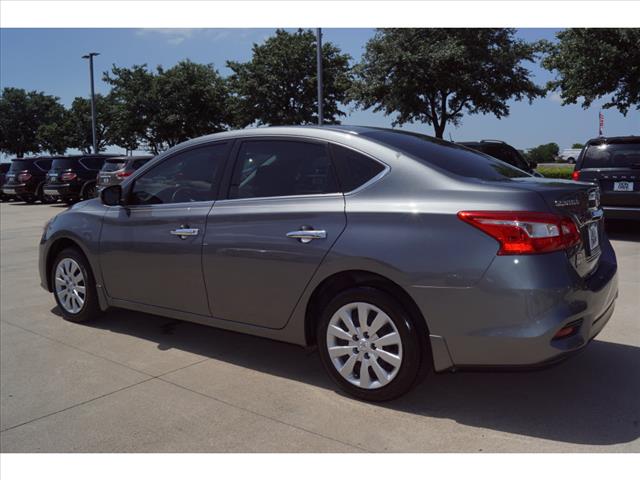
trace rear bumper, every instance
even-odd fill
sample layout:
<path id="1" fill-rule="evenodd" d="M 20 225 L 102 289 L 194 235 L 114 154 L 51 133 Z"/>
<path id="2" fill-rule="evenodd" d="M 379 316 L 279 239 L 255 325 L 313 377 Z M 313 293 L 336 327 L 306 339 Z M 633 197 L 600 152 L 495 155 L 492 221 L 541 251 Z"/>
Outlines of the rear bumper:
<path id="1" fill-rule="evenodd" d="M 444 362 L 442 357 L 433 360 L 437 371 L 455 368 L 526 368 L 539 367 L 559 361 L 582 349 L 601 331 L 612 315 L 618 292 L 616 258 L 609 241 L 604 239 L 598 268 L 588 278 L 581 278 L 569 263 L 564 252 L 535 256 L 497 256 L 478 285 L 467 288 L 412 289 L 411 293 L 427 321 L 432 336 L 441 337 L 450 359 Z M 557 332 L 568 324 L 577 325 L 575 333 L 562 339 L 553 339 Z M 441 344 L 437 351 L 443 352 Z"/>
<path id="2" fill-rule="evenodd" d="M 65 198 L 72 197 L 76 197 L 80 195 L 81 186 L 72 184 L 45 184 L 43 188 L 43 192 L 47 195 Z"/>
<path id="3" fill-rule="evenodd" d="M 6 184 L 2 187 L 2 191 L 5 195 L 16 196 L 30 196 L 35 195 L 35 187 L 31 187 L 27 184 Z"/>
<path id="4" fill-rule="evenodd" d="M 640 207 L 630 207 L 608 206 L 602 206 L 605 215 L 605 219 L 611 219 L 634 220 L 640 220 Z"/>

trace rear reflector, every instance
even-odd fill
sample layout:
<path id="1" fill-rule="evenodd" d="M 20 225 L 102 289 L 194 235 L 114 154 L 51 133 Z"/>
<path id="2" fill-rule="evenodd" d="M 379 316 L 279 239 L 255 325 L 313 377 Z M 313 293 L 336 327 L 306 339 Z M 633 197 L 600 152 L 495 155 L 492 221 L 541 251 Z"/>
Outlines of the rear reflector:
<path id="1" fill-rule="evenodd" d="M 571 177 L 573 181 L 578 181 L 580 177 L 580 171 L 578 170 L 574 170 L 572 173 Z"/>
<path id="2" fill-rule="evenodd" d="M 576 327 L 570 326 L 561 329 L 555 334 L 553 338 L 556 339 L 564 338 L 569 336 L 573 334 L 577 330 Z"/>
<path id="3" fill-rule="evenodd" d="M 514 255 L 548 253 L 567 249 L 580 243 L 580 235 L 576 224 L 568 217 L 547 213 L 512 211 L 464 211 L 458 213 L 458 217 L 463 221 L 479 229 L 499 242 L 500 246 L 497 255 Z"/>

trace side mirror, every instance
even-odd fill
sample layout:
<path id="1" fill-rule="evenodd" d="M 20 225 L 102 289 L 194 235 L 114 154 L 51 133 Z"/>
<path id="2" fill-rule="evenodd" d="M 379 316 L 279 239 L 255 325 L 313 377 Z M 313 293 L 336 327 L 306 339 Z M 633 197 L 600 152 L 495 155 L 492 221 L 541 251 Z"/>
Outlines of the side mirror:
<path id="1" fill-rule="evenodd" d="M 116 206 L 122 204 L 122 187 L 119 185 L 112 185 L 101 190 L 100 194 L 100 198 L 103 204 L 109 206 Z"/>

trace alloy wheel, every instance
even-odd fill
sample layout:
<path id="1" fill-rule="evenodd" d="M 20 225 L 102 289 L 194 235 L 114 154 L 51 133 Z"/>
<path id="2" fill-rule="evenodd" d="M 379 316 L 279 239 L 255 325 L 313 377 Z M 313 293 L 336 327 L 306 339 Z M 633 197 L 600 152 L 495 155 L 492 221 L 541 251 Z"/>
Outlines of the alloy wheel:
<path id="1" fill-rule="evenodd" d="M 76 314 L 82 310 L 86 299 L 86 281 L 82 270 L 79 265 L 74 259 L 68 258 L 63 258 L 58 264 L 55 271 L 55 291 L 62 307 L 69 313 Z"/>
<path id="2" fill-rule="evenodd" d="M 353 302 L 340 307 L 331 318 L 328 325 L 326 339 L 329 356 L 333 365 L 342 377 L 356 387 L 370 390 L 380 388 L 390 383 L 395 377 L 400 369 L 403 353 L 401 337 L 391 317 L 374 305 L 364 302 Z"/>

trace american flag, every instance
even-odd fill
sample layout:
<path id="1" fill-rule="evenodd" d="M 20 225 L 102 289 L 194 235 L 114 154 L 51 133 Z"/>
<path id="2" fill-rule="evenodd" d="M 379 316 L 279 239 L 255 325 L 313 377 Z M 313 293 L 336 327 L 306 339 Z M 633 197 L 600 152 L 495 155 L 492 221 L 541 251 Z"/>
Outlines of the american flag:
<path id="1" fill-rule="evenodd" d="M 603 134 L 604 122 L 604 116 L 602 112 L 599 112 L 599 136 L 602 136 Z"/>

